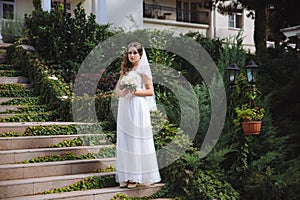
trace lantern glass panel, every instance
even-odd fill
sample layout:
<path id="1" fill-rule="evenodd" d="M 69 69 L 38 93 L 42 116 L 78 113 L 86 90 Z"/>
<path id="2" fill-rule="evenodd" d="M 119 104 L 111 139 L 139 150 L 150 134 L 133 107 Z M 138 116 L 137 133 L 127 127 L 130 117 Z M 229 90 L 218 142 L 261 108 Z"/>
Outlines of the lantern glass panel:
<path id="1" fill-rule="evenodd" d="M 237 80 L 237 77 L 239 73 L 239 69 L 237 65 L 234 63 L 230 65 L 226 68 L 228 75 L 228 81 L 230 86 L 234 85 L 236 80 Z"/>
<path id="2" fill-rule="evenodd" d="M 232 82 L 236 81 L 235 80 L 235 73 L 230 73 L 229 77 L 229 81 Z"/>
<path id="3" fill-rule="evenodd" d="M 247 70 L 247 78 L 249 83 L 252 83 L 254 80 L 253 73 L 252 69 L 253 71 L 253 68 L 247 68 L 246 72 Z"/>

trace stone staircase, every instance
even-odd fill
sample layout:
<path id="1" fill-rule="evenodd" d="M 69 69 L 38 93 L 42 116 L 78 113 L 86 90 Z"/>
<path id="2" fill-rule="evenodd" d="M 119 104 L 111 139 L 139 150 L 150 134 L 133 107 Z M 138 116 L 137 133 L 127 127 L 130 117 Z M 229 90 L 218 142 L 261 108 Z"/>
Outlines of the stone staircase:
<path id="1" fill-rule="evenodd" d="M 78 124 L 73 122 L 55 122 L 24 121 L 20 122 L 0 122 L 0 133 L 17 132 L 22 136 L 14 137 L 0 137 L 0 199 L 32 200 L 39 199 L 68 199 L 72 200 L 93 199 L 109 200 L 115 195 L 119 193 L 125 194 L 131 197 L 139 197 L 148 196 L 156 192 L 162 188 L 164 184 L 157 184 L 149 186 L 141 186 L 134 189 L 119 188 L 117 185 L 100 189 L 96 189 L 48 194 L 41 194 L 52 189 L 64 187 L 75 183 L 89 177 L 114 177 L 115 172 L 94 172 L 97 170 L 103 170 L 109 167 L 114 167 L 115 163 L 115 158 L 111 157 L 98 158 L 79 160 L 69 160 L 33 163 L 20 163 L 26 160 L 52 155 L 61 155 L 69 153 L 76 155 L 85 155 L 88 153 L 99 153 L 103 149 L 114 146 L 108 142 L 105 136 L 101 140 L 100 145 L 90 146 L 61 147 L 49 148 L 50 145 L 54 145 L 60 142 L 88 136 L 94 136 L 100 134 L 89 134 L 81 133 L 74 135 L 66 135 L 60 134 L 56 135 L 34 136 L 21 135 L 30 127 L 41 126 L 64 126 L 74 124 Z M 15 84 L 19 84 L 26 89 L 30 89 L 32 87 L 25 77 L 4 76 L 0 76 L 0 85 Z M 0 112 L 20 109 L 20 105 L 1 105 L 4 102 L 10 101 L 16 98 L 35 98 L 33 97 L 20 97 L 5 95 L 5 97 L 0 96 Z M 23 113 L 13 114 L 0 114 L 0 119 L 5 119 L 12 116 L 20 115 Z M 5 57 L 0 56 L 0 65 L 2 61 Z M 19 72 L 11 72 L 12 76 Z M 6 74 L 2 72 L 0 68 L 0 74 Z"/>

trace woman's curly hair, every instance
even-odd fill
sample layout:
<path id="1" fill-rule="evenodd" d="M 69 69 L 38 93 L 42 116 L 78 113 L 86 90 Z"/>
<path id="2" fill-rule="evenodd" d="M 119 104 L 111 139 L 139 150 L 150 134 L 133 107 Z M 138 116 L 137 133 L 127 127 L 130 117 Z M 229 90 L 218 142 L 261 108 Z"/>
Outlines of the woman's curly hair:
<path id="1" fill-rule="evenodd" d="M 123 59 L 121 66 L 120 76 L 122 77 L 123 76 L 127 74 L 133 67 L 132 63 L 129 61 L 128 56 L 128 52 L 129 48 L 134 47 L 136 48 L 140 56 L 142 57 L 143 53 L 143 47 L 141 43 L 137 42 L 131 42 L 127 47 L 127 52 L 124 54 Z"/>

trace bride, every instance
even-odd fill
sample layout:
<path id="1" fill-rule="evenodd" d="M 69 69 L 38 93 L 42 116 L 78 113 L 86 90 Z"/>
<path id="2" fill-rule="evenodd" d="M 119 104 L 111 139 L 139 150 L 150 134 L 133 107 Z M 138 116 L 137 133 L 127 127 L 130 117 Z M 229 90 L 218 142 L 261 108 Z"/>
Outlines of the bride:
<path id="1" fill-rule="evenodd" d="M 160 181 L 161 180 L 158 167 L 154 143 L 150 115 L 150 110 L 156 109 L 155 102 L 153 97 L 154 93 L 151 71 L 145 51 L 140 42 L 133 42 L 128 45 L 126 54 L 124 55 L 121 67 L 120 77 L 115 90 L 116 95 L 119 96 L 117 123 L 116 173 L 116 181 L 120 183 L 120 187 L 135 188 L 139 184 L 144 184 L 149 185 Z"/>

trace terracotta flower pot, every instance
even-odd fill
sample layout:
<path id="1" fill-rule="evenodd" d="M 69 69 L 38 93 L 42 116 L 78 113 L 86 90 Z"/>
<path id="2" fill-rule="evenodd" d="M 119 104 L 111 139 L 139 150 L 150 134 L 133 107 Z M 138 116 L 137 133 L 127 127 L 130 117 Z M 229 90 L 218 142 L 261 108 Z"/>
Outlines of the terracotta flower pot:
<path id="1" fill-rule="evenodd" d="M 251 121 L 247 122 L 243 122 L 241 123 L 242 125 L 243 130 L 246 135 L 248 135 L 259 134 L 261 129 L 261 123 L 263 122 L 259 121 Z"/>

